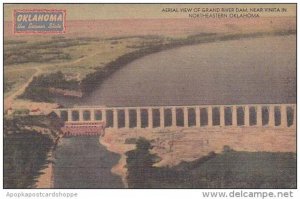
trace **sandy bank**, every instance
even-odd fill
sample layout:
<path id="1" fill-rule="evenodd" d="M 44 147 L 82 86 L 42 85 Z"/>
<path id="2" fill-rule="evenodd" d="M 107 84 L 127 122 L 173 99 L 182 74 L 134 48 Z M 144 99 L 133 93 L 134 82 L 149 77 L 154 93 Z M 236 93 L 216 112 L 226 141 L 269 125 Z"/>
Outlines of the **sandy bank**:
<path id="1" fill-rule="evenodd" d="M 125 188 L 128 188 L 128 185 L 126 180 L 127 170 L 125 166 L 126 166 L 126 156 L 125 154 L 126 152 L 135 148 L 135 146 L 133 145 L 122 144 L 124 140 L 123 141 L 123 137 L 125 137 L 125 135 L 123 135 L 120 137 L 121 139 L 118 138 L 118 134 L 111 131 L 107 131 L 104 137 L 100 137 L 99 142 L 103 145 L 110 151 L 121 155 L 121 157 L 117 165 L 116 165 L 111 169 L 112 173 L 117 174 L 117 175 L 121 176 L 122 180 L 123 183 Z"/>

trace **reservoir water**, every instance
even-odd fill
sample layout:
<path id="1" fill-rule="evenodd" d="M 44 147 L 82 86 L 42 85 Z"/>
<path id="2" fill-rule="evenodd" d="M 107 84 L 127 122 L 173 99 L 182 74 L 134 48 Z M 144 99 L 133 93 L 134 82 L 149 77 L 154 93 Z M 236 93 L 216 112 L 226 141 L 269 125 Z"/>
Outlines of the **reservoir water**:
<path id="1" fill-rule="evenodd" d="M 217 42 L 187 46 L 168 50 L 148 55 L 142 58 L 138 59 L 123 67 L 112 75 L 106 80 L 89 96 L 78 104 L 86 105 L 128 106 L 167 105 L 238 104 L 261 103 L 296 103 L 296 36 L 291 36 L 278 36 Z"/>

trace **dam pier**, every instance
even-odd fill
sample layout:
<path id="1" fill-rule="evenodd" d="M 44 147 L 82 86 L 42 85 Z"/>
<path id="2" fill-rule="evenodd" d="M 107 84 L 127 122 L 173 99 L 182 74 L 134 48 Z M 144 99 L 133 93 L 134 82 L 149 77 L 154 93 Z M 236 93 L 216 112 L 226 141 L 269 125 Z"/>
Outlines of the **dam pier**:
<path id="1" fill-rule="evenodd" d="M 296 104 L 248 104 L 246 105 L 205 105 L 183 106 L 165 106 L 119 107 L 94 106 L 88 107 L 83 106 L 68 108 L 55 109 L 54 112 L 67 124 L 74 128 L 81 126 L 80 132 L 84 133 L 83 129 L 100 128 L 111 128 L 116 129 L 125 128 L 129 129 L 133 128 L 137 129 L 141 129 L 145 128 L 150 129 L 158 128 L 162 129 L 167 128 L 200 128 L 229 127 L 233 128 L 250 127 L 288 128 L 295 127 L 296 111 Z"/>

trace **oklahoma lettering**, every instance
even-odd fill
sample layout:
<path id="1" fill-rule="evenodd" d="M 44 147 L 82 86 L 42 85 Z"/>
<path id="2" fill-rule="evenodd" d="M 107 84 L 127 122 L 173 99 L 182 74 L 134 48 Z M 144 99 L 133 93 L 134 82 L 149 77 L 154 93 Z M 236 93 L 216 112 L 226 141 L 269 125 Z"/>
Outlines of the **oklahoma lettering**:
<path id="1" fill-rule="evenodd" d="M 40 13 L 42 14 L 19 14 L 17 17 L 17 22 L 32 22 L 47 21 L 52 22 L 63 21 L 63 15 L 60 13 L 55 14 L 55 13 L 48 14 L 44 14 Z"/>

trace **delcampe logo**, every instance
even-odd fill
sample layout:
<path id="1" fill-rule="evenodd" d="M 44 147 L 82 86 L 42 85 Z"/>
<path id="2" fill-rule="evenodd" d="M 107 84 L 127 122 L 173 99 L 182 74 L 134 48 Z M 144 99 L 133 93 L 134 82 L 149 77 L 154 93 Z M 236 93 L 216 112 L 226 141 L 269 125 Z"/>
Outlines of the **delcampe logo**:
<path id="1" fill-rule="evenodd" d="M 41 34 L 54 33 L 58 34 L 65 33 L 66 29 L 66 10 L 44 10 L 34 9 L 32 10 L 14 10 L 14 33 L 17 34 L 27 34 L 25 33 L 32 34 L 39 33 Z"/>

